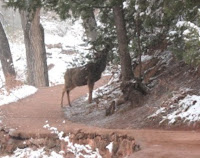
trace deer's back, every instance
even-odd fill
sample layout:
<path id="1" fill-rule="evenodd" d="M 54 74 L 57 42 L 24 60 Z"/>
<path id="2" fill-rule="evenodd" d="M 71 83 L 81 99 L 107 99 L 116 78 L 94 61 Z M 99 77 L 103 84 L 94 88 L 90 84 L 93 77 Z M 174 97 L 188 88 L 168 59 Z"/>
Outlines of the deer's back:
<path id="1" fill-rule="evenodd" d="M 91 62 L 83 66 L 69 69 L 66 72 L 64 78 L 65 78 L 65 82 L 66 88 L 71 89 L 75 88 L 76 86 L 80 86 L 87 85 L 89 81 L 89 83 L 93 83 L 97 81 L 101 78 L 101 74 L 104 70 L 106 65 L 106 61 L 98 60 L 100 61 L 95 62 Z"/>
<path id="2" fill-rule="evenodd" d="M 67 70 L 64 77 L 65 79 L 66 88 L 67 87 L 73 87 L 73 88 L 77 86 L 82 86 L 87 84 L 87 81 L 88 75 L 87 71 L 83 65 L 82 67 L 72 68 Z"/>

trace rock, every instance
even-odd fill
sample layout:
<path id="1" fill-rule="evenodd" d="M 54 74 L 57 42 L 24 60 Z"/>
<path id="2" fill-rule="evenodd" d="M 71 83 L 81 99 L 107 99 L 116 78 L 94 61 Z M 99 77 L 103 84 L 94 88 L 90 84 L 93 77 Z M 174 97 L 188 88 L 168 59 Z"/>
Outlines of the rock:
<path id="1" fill-rule="evenodd" d="M 115 101 L 112 101 L 112 102 L 109 107 L 110 108 L 106 109 L 106 113 L 105 116 L 109 116 L 113 114 L 114 114 L 116 105 L 115 106 Z"/>
<path id="2" fill-rule="evenodd" d="M 3 130 L 7 133 L 9 133 L 9 129 L 11 129 L 7 127 L 3 127 Z"/>
<path id="3" fill-rule="evenodd" d="M 47 140 L 46 145 L 48 149 L 52 149 L 52 148 L 56 147 L 56 141 L 52 139 L 48 139 L 50 140 Z M 44 141 L 44 143 L 45 143 L 45 142 Z"/>
<path id="4" fill-rule="evenodd" d="M 76 140 L 83 139 L 85 136 L 86 135 L 82 132 L 78 133 L 77 133 L 75 137 Z"/>
<path id="5" fill-rule="evenodd" d="M 84 145 L 88 144 L 94 152 L 97 148 L 102 157 L 107 158 L 123 158 L 127 156 L 140 149 L 138 145 L 137 147 L 135 144 L 134 138 L 128 136 L 123 134 L 120 135 L 115 133 L 110 134 L 110 133 L 99 134 L 95 133 L 84 133 L 83 131 L 79 130 L 75 134 L 71 133 L 70 138 L 71 142 L 75 143 L 79 143 L 80 145 Z M 40 147 L 45 147 L 45 151 L 49 152 L 54 151 L 64 151 L 63 155 L 64 157 L 68 157 L 70 158 L 75 156 L 71 153 L 72 152 L 67 151 L 67 142 L 60 140 L 57 138 L 48 137 L 44 138 L 34 138 L 36 139 L 31 138 L 23 139 L 21 138 L 21 134 L 17 132 L 18 131 L 14 129 L 10 129 L 7 134 L 5 131 L 0 131 L 0 135 L 1 134 L 3 139 L 0 139 L 0 152 L 5 153 L 13 153 L 13 151 L 17 149 L 15 148 L 20 148 L 22 149 L 28 147 L 32 147 L 30 148 L 36 149 Z M 106 147 L 111 143 L 113 144 L 112 148 L 112 152 L 110 152 Z M 82 151 L 82 155 L 86 152 Z"/>
<path id="6" fill-rule="evenodd" d="M 46 144 L 46 140 L 42 138 L 40 139 L 30 139 L 30 143 L 38 147 L 42 146 Z"/>
<path id="7" fill-rule="evenodd" d="M 137 151 L 141 150 L 141 149 L 140 145 L 134 145 L 133 147 L 133 151 Z"/>
<path id="8" fill-rule="evenodd" d="M 9 129 L 9 130 L 8 134 L 12 137 L 18 138 L 19 136 L 19 134 L 16 129 Z"/>
<path id="9" fill-rule="evenodd" d="M 7 145 L 5 150 L 6 152 L 11 154 L 12 152 L 13 154 L 14 148 L 13 144 L 9 145 Z"/>
<path id="10" fill-rule="evenodd" d="M 3 131 L 3 125 L 0 124 L 0 131 Z"/>
<path id="11" fill-rule="evenodd" d="M 115 156 L 119 148 L 119 143 L 115 141 L 113 143 L 113 153 Z"/>

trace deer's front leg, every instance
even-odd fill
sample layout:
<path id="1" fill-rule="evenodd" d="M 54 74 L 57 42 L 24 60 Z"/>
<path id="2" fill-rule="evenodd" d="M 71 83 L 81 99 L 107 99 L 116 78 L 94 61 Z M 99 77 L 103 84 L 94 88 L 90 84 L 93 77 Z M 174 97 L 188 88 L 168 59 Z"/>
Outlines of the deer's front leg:
<path id="1" fill-rule="evenodd" d="M 94 83 L 88 83 L 89 92 L 89 96 L 88 101 L 90 104 L 92 101 L 92 94 L 94 86 Z"/>
<path id="2" fill-rule="evenodd" d="M 63 107 L 63 99 L 65 92 L 65 87 L 62 92 L 61 103 L 61 107 Z"/>
<path id="3" fill-rule="evenodd" d="M 69 105 L 71 108 L 70 96 L 69 92 L 70 93 L 69 89 L 68 91 L 67 89 L 67 96 Z"/>

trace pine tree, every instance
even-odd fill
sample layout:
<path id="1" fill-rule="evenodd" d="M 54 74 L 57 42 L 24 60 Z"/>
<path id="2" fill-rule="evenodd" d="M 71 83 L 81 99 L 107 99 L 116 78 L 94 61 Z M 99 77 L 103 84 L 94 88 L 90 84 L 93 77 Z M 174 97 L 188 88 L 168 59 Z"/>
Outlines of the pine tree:
<path id="1" fill-rule="evenodd" d="M 128 39 L 127 34 L 126 27 L 123 10 L 123 4 L 121 0 L 117 1 L 115 1 L 113 5 L 113 11 L 115 24 L 116 26 L 117 36 L 119 47 L 119 52 L 121 64 L 121 69 L 122 79 L 123 81 L 127 81 L 133 79 L 134 76 L 133 75 L 132 69 L 131 60 L 128 47 Z"/>
<path id="2" fill-rule="evenodd" d="M 191 49 L 196 45 L 196 54 L 198 54 L 198 42 L 191 42 L 190 44 L 184 40 L 183 32 L 187 29 L 179 28 L 177 28 L 177 23 L 180 21 L 189 21 L 193 23 L 198 27 L 198 19 L 199 13 L 198 9 L 200 5 L 200 2 L 195 0 L 190 1 L 184 0 L 176 0 L 178 1 L 168 0 L 149 1 L 141 0 L 131 0 L 126 3 L 127 7 L 125 9 L 125 18 L 127 22 L 127 28 L 131 46 L 130 49 L 134 52 L 133 56 L 140 58 L 140 54 L 152 54 L 158 50 L 161 51 L 166 50 L 170 48 L 180 59 L 184 59 L 190 55 L 188 54 L 193 54 L 192 56 L 198 56 L 191 53 Z M 191 43 L 194 43 L 190 48 Z M 188 53 L 186 52 L 188 48 Z"/>
<path id="3" fill-rule="evenodd" d="M 44 4 L 44 8 L 48 9 L 53 10 L 59 15 L 61 19 L 72 18 L 72 17 L 76 19 L 81 18 L 83 22 L 83 28 L 84 26 L 86 36 L 89 43 L 92 42 L 96 41 L 97 37 L 97 26 L 95 17 L 94 13 L 94 9 L 93 5 L 95 5 L 99 1 L 95 2 L 91 0 L 79 1 L 67 0 L 55 1 L 57 0 L 53 0 L 51 1 L 46 1 L 42 4 Z"/>
<path id="4" fill-rule="evenodd" d="M 131 60 L 128 47 L 128 42 L 126 30 L 126 25 L 124 19 L 123 8 L 122 0 L 114 1 L 108 2 L 110 1 L 96 0 L 98 1 L 88 0 L 84 0 L 74 1 L 70 0 L 64 1 L 60 0 L 62 1 L 54 1 L 48 2 L 46 1 L 45 7 L 50 8 L 54 10 L 59 14 L 61 18 L 66 18 L 71 16 L 70 13 L 71 12 L 73 17 L 82 17 L 84 24 L 85 29 L 88 35 L 90 34 L 95 35 L 95 38 L 91 37 L 96 40 L 90 40 L 92 41 L 94 46 L 97 47 L 102 44 L 106 42 L 105 40 L 106 38 L 107 42 L 113 41 L 116 42 L 116 36 L 118 40 L 120 59 L 122 67 L 122 75 L 123 80 L 129 80 L 133 78 L 132 68 L 131 64 Z M 98 30 L 95 22 L 91 22 L 91 17 L 92 18 L 94 19 L 94 9 L 98 9 L 99 13 L 100 22 L 102 22 L 103 27 L 98 27 Z M 123 35 L 123 40 L 121 40 L 121 39 Z M 114 29 L 115 31 L 110 30 Z M 88 24 L 87 22 L 88 20 L 89 22 Z M 115 29 L 115 25 L 116 27 L 116 31 Z M 115 23 L 111 22 L 114 21 Z M 95 23 L 92 25 L 90 24 Z M 112 34 L 115 33 L 115 35 Z M 106 15 L 107 17 L 104 16 Z M 89 27 L 88 26 L 89 23 Z"/>
<path id="5" fill-rule="evenodd" d="M 178 58 L 184 61 L 192 66 L 196 66 L 200 64 L 200 52 L 199 54 L 200 48 L 200 41 L 199 37 L 200 37 L 199 27 L 200 12 L 198 8 L 200 7 L 200 2 L 198 1 L 193 0 L 191 1 L 183 1 L 185 2 L 181 4 L 181 7 L 179 6 L 182 10 L 182 12 L 180 12 L 180 17 L 173 26 L 168 36 L 169 39 L 171 44 L 170 48 L 175 54 Z"/>

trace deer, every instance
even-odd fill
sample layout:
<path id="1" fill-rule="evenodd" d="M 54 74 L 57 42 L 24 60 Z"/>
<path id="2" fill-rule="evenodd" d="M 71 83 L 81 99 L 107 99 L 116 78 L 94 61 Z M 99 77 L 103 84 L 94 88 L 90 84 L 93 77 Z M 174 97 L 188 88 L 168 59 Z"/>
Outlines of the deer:
<path id="1" fill-rule="evenodd" d="M 71 108 L 70 95 L 70 91 L 74 89 L 75 87 L 87 85 L 89 90 L 89 94 L 88 101 L 90 103 L 92 103 L 92 94 L 95 82 L 99 80 L 101 77 L 102 72 L 104 71 L 106 67 L 107 55 L 110 48 L 110 45 L 106 45 L 104 49 L 102 51 L 98 51 L 97 54 L 97 58 L 95 62 L 90 62 L 85 65 L 78 67 L 67 69 L 64 75 L 64 82 L 65 80 L 64 87 L 62 92 L 61 103 L 61 107 L 63 107 L 63 99 L 65 92 L 67 95 L 68 103 Z"/>

